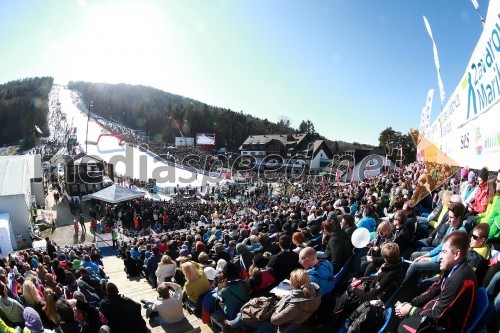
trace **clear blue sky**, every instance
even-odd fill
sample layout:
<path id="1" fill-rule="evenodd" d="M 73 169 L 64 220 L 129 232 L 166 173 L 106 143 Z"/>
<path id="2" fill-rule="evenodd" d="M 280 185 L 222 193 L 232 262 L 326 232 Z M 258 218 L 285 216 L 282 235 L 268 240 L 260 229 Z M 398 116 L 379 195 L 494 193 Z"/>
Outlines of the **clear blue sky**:
<path id="1" fill-rule="evenodd" d="M 283 0 L 212 1 L 208 0 L 133 1 L 119 0 L 43 0 L 0 0 L 0 83 L 32 76 L 53 76 L 59 84 L 74 80 L 98 82 L 142 84 L 196 99 L 208 104 L 245 112 L 274 122 L 286 115 L 297 128 L 302 120 L 311 119 L 319 133 L 330 139 L 377 144 L 380 131 L 389 126 L 404 133 L 411 127 L 418 128 L 428 88 L 435 88 L 432 122 L 440 110 L 438 86 L 431 41 L 424 26 L 423 15 L 429 20 L 439 53 L 442 77 L 447 98 L 459 83 L 482 31 L 482 25 L 470 0 L 333 0 L 329 1 Z M 488 0 L 478 0 L 481 12 L 486 18 Z"/>

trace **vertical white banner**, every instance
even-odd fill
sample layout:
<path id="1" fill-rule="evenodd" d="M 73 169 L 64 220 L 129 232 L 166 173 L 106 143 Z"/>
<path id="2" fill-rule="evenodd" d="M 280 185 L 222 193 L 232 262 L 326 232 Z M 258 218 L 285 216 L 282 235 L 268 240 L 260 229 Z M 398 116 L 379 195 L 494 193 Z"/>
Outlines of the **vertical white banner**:
<path id="1" fill-rule="evenodd" d="M 423 156 L 435 156 L 437 151 L 444 153 L 460 165 L 467 165 L 472 168 L 479 169 L 486 166 L 491 170 L 498 170 L 500 166 L 500 111 L 500 0 L 489 1 L 485 26 L 462 76 L 455 89 L 450 95 L 441 112 L 435 117 L 428 130 L 426 137 L 429 141 L 429 152 L 426 148 Z"/>
<path id="2" fill-rule="evenodd" d="M 420 135 L 426 136 L 429 131 L 430 123 L 430 117 L 433 99 L 434 89 L 430 89 L 428 92 L 425 105 L 423 109 L 422 109 L 420 125 L 420 129 L 419 131 Z"/>
<path id="3" fill-rule="evenodd" d="M 432 31 L 428 21 L 425 16 L 423 16 L 424 22 L 428 33 L 432 41 L 433 45 L 434 60 L 437 72 L 439 89 L 440 91 L 440 95 L 441 105 L 442 107 L 445 99 L 445 92 L 440 73 L 440 67 L 437 49 L 435 42 L 433 38 Z"/>

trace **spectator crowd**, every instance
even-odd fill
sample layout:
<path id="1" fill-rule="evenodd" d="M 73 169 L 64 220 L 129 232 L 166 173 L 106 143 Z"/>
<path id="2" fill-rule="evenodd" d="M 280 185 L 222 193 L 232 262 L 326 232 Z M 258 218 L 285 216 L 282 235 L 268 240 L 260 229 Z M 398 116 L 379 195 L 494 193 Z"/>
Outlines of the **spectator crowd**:
<path id="1" fill-rule="evenodd" d="M 234 188 L 234 193 L 247 194 L 246 200 L 236 200 L 229 195 L 202 202 L 176 201 L 156 201 L 140 198 L 114 206 L 94 201 L 90 213 L 118 239 L 116 230 L 122 231 L 121 241 L 113 243 L 122 258 L 127 275 L 145 278 L 158 293 L 158 302 L 143 301 L 150 319 L 161 325 L 170 325 L 183 320 L 185 311 L 201 311 L 202 321 L 232 328 L 285 332 L 297 330 L 302 325 L 310 325 L 316 328 L 341 326 L 347 319 L 358 325 L 355 313 L 362 306 L 394 309 L 393 329 L 402 332 L 450 330 L 465 331 L 474 321 L 473 315 L 480 287 L 488 294 L 490 306 L 475 325 L 475 331 L 497 332 L 500 307 L 500 266 L 498 262 L 500 174 L 486 170 L 455 169 L 424 163 L 415 163 L 358 183 L 342 184 L 317 177 L 283 186 L 280 194 L 273 194 L 272 184 L 264 182 L 255 185 L 251 194 L 244 189 Z M 140 313 L 140 304 L 118 294 L 118 286 L 107 280 L 97 249 L 56 247 L 48 240 L 46 251 L 24 251 L 1 262 L 0 285 L 2 318 L 7 331 L 16 327 L 24 327 L 37 332 L 45 328 L 63 332 L 125 331 L 146 332 L 147 327 Z M 372 331 L 379 331 L 379 321 L 368 322 Z M 367 235 L 361 245 L 358 237 Z"/>

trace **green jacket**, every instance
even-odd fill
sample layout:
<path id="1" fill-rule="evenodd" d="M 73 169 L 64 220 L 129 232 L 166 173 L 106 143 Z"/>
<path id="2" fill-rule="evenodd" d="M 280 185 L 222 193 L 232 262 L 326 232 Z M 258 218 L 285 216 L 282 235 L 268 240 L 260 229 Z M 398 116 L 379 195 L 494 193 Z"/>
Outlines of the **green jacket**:
<path id="1" fill-rule="evenodd" d="M 500 192 L 497 191 L 493 200 L 493 202 L 488 205 L 486 212 L 478 215 L 477 222 L 488 223 L 490 227 L 489 239 L 494 238 L 500 238 Z"/>
<path id="2" fill-rule="evenodd" d="M 15 333 L 15 329 L 8 326 L 0 317 L 0 333 Z"/>

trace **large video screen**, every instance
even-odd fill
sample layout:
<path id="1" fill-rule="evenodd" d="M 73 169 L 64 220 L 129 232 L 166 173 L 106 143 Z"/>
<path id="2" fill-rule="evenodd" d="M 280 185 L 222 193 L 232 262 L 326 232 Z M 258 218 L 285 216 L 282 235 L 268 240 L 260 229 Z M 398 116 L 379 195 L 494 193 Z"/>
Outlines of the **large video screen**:
<path id="1" fill-rule="evenodd" d="M 196 136 L 196 145 L 198 145 L 215 146 L 216 142 L 215 141 L 215 133 L 197 133 Z"/>

